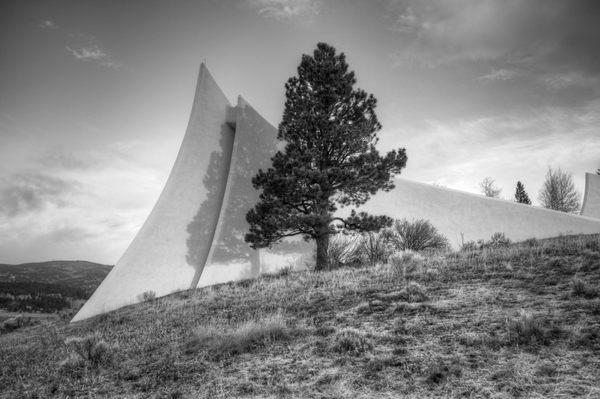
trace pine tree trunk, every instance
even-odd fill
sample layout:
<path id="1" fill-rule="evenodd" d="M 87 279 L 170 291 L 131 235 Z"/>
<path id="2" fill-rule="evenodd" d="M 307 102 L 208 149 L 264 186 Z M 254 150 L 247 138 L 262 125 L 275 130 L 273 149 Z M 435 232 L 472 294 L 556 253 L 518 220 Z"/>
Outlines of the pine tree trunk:
<path id="1" fill-rule="evenodd" d="M 329 238 L 329 234 L 324 234 L 316 239 L 317 251 L 316 270 L 320 271 L 329 269 L 328 255 Z"/>

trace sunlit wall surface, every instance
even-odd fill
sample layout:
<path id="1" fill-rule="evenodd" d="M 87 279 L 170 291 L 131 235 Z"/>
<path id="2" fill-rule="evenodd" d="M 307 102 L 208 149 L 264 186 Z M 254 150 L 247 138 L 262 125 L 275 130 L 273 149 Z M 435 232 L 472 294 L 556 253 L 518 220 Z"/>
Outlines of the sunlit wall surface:
<path id="1" fill-rule="evenodd" d="M 365 209 L 375 214 L 385 214 L 397 219 L 427 219 L 446 237 L 454 248 L 458 248 L 463 242 L 474 241 L 481 239 L 489 240 L 495 232 L 502 232 L 514 242 L 531 238 L 545 238 L 565 234 L 596 233 L 600 232 L 600 220 L 565 213 L 499 199 L 489 198 L 482 196 L 420 183 L 398 178 L 395 189 L 389 192 L 380 192 L 366 204 Z"/>
<path id="2" fill-rule="evenodd" d="M 586 173 L 586 180 L 585 191 L 581 215 L 584 216 L 600 219 L 600 175 L 590 173 Z"/>

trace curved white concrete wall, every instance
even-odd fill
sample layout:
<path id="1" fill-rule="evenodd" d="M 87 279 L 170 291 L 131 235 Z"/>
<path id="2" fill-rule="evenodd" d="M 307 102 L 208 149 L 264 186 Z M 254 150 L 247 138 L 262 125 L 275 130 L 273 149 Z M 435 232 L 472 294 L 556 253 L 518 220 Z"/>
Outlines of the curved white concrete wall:
<path id="1" fill-rule="evenodd" d="M 586 181 L 584 197 L 582 209 L 581 214 L 583 216 L 595 218 L 600 219 L 600 175 L 590 173 L 586 173 Z"/>
<path id="2" fill-rule="evenodd" d="M 524 240 L 530 238 L 545 238 L 565 234 L 600 233 L 600 220 L 579 216 L 498 199 L 489 198 L 482 196 L 434 186 L 397 178 L 395 182 L 396 188 L 389 192 L 379 192 L 363 208 L 374 214 L 384 214 L 397 219 L 427 219 L 443 234 L 447 237 L 453 247 L 458 248 L 462 242 L 475 241 L 482 239 L 488 240 L 495 232 L 501 232 L 514 241 Z"/>
<path id="3" fill-rule="evenodd" d="M 117 264 L 87 302 L 74 317 L 73 322 L 141 301 L 140 297 L 144 292 L 152 291 L 158 296 L 189 288 L 198 269 L 204 265 L 216 226 L 227 179 L 234 136 L 234 131 L 227 121 L 230 104 L 204 65 L 201 64 L 194 102 L 187 130 L 173 168 L 162 192 L 147 220 Z M 198 217 L 199 205 L 202 209 L 202 218 Z"/>

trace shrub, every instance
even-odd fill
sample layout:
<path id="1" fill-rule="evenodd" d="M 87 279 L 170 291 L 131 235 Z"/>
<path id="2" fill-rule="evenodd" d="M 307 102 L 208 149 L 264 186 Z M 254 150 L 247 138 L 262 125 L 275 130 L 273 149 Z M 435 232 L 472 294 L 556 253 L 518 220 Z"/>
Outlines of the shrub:
<path id="1" fill-rule="evenodd" d="M 286 326 L 285 321 L 281 315 L 278 314 L 257 320 L 249 320 L 227 331 L 223 331 L 210 327 L 200 327 L 185 345 L 184 351 L 188 354 L 196 353 L 201 350 L 205 351 L 209 358 L 218 359 L 223 357 L 227 357 L 251 351 L 257 348 L 265 346 L 272 342 L 285 339 L 289 337 L 289 332 Z"/>
<path id="2" fill-rule="evenodd" d="M 328 250 L 328 263 L 330 268 L 338 268 L 342 266 L 354 263 L 358 263 L 361 261 L 357 258 L 359 255 L 357 250 L 360 245 L 355 236 L 344 236 L 339 234 L 332 237 L 329 243 Z"/>
<path id="3" fill-rule="evenodd" d="M 390 240 L 395 248 L 399 250 L 411 250 L 415 251 L 434 250 L 444 250 L 449 247 L 447 239 L 437 231 L 437 230 L 428 220 L 420 219 L 411 222 L 404 220 L 397 220 L 390 229 L 388 235 Z"/>
<path id="4" fill-rule="evenodd" d="M 563 332 L 560 328 L 551 322 L 535 316 L 530 313 L 523 311 L 521 311 L 518 317 L 511 320 L 507 320 L 508 336 L 509 343 L 532 345 L 539 344 L 547 345 L 550 341 L 550 339 L 562 334 Z"/>
<path id="5" fill-rule="evenodd" d="M 98 333 L 94 333 L 81 337 L 71 337 L 64 341 L 69 353 L 66 359 L 60 362 L 59 366 L 61 370 L 69 374 L 76 374 L 83 371 L 85 368 L 90 367 L 95 369 L 101 366 L 105 366 L 112 363 L 114 356 L 114 348 L 110 346 L 102 339 Z"/>
<path id="6" fill-rule="evenodd" d="M 143 302 L 152 301 L 155 299 L 156 299 L 156 294 L 154 291 L 150 290 L 144 292 L 138 296 L 139 300 Z"/>
<path id="7" fill-rule="evenodd" d="M 576 276 L 572 281 L 572 287 L 571 291 L 572 295 L 578 297 L 582 297 L 590 299 L 598 296 L 598 291 L 593 286 L 589 285 L 582 279 Z"/>
<path id="8" fill-rule="evenodd" d="M 409 282 L 407 286 L 401 291 L 404 295 L 403 299 L 407 302 L 424 302 L 429 299 L 426 293 L 424 288 L 419 284 L 415 282 Z"/>
<path id="9" fill-rule="evenodd" d="M 511 240 L 504 235 L 506 234 L 499 232 L 497 232 L 492 235 L 490 240 L 486 244 L 487 247 L 496 248 L 502 248 L 507 247 L 511 244 Z"/>
<path id="10" fill-rule="evenodd" d="M 355 329 L 347 328 L 337 333 L 334 337 L 332 348 L 333 352 L 349 354 L 353 356 L 359 356 L 372 348 L 371 342 L 365 334 Z"/>
<path id="11" fill-rule="evenodd" d="M 355 251 L 355 257 L 361 260 L 360 261 L 369 265 L 374 265 L 380 263 L 386 263 L 391 253 L 390 247 L 387 235 L 385 232 L 370 232 L 364 234 L 357 245 Z"/>

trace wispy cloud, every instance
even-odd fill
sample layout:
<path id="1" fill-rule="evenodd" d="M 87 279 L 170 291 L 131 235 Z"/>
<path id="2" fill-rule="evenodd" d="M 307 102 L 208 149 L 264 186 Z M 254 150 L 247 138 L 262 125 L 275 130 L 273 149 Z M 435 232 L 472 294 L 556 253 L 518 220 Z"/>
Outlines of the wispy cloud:
<path id="1" fill-rule="evenodd" d="M 43 20 L 45 21 L 41 21 L 37 26 L 41 29 L 57 29 L 59 26 L 55 24 L 52 20 Z"/>
<path id="2" fill-rule="evenodd" d="M 247 4 L 258 12 L 258 14 L 266 18 L 270 18 L 282 21 L 288 21 L 294 19 L 302 18 L 306 21 L 310 22 L 312 18 L 319 14 L 321 6 L 321 0 L 248 0 Z"/>
<path id="3" fill-rule="evenodd" d="M 117 61 L 100 46 L 95 38 L 95 37 L 83 34 L 79 34 L 77 35 L 71 35 L 76 43 L 68 45 L 65 48 L 74 58 L 82 62 L 92 62 L 107 67 L 117 69 L 123 66 L 121 63 Z"/>
<path id="4" fill-rule="evenodd" d="M 482 82 L 505 81 L 512 80 L 520 74 L 517 70 L 511 69 L 499 68 L 501 69 L 493 69 L 488 73 L 477 78 L 477 80 Z"/>

